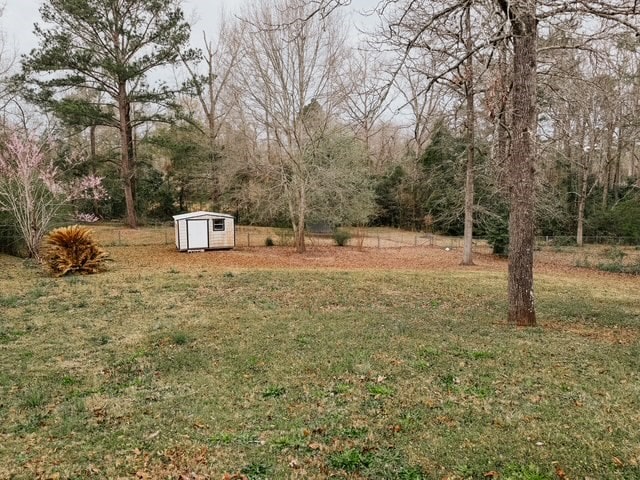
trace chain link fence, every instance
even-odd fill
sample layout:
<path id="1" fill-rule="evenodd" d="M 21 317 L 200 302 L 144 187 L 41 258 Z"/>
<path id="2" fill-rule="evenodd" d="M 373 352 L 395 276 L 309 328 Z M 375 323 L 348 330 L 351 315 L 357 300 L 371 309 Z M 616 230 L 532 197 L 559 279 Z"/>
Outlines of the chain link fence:
<path id="1" fill-rule="evenodd" d="M 412 232 L 383 228 L 346 229 L 350 235 L 347 245 L 360 248 L 378 248 L 433 247 L 456 249 L 463 248 L 463 237 L 444 236 L 421 232 Z M 100 223 L 86 225 L 94 230 L 95 237 L 104 247 L 167 245 L 173 245 L 175 241 L 174 223 L 161 223 L 150 225 L 137 229 L 128 229 L 119 224 Z M 284 246 L 294 246 L 293 230 L 263 227 L 236 226 L 236 247 L 263 247 L 267 245 Z M 639 239 L 631 237 L 597 236 L 584 236 L 584 243 L 590 245 L 605 245 L 636 246 L 640 245 Z M 20 241 L 11 225 L 0 225 L 0 252 L 11 253 L 18 249 Z M 550 247 L 576 246 L 575 236 L 538 236 L 535 243 L 537 248 Z M 318 233 L 308 232 L 305 237 L 308 246 L 330 246 L 336 244 L 332 233 Z M 474 252 L 491 253 L 491 247 L 485 238 L 474 238 Z"/>
<path id="2" fill-rule="evenodd" d="M 619 236 L 583 236 L 583 244 L 588 245 L 605 245 L 628 246 L 640 246 L 640 238 Z M 536 246 L 577 246 L 576 235 L 571 236 L 540 236 L 536 237 Z"/>

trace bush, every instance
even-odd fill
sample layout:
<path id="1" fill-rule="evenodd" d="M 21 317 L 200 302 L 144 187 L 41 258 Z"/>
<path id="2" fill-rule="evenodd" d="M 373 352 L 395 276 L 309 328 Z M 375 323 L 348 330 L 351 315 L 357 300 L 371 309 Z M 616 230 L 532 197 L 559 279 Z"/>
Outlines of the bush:
<path id="1" fill-rule="evenodd" d="M 348 231 L 340 229 L 337 229 L 333 234 L 333 238 L 337 246 L 346 246 L 351 238 L 351 234 Z"/>
<path id="2" fill-rule="evenodd" d="M 625 268 L 623 264 L 619 262 L 612 262 L 610 263 L 600 263 L 597 265 L 597 269 L 603 271 L 611 273 L 623 273 L 625 272 Z"/>
<path id="3" fill-rule="evenodd" d="M 640 259 L 636 259 L 635 263 L 629 264 L 624 264 L 620 261 L 616 261 L 609 263 L 600 263 L 596 266 L 598 270 L 605 271 L 611 273 L 621 273 L 633 275 L 640 275 Z"/>
<path id="4" fill-rule="evenodd" d="M 640 244 L 640 222 L 637 221 L 640 216 L 640 198 L 635 197 L 619 203 L 608 210 L 602 210 L 595 213 L 589 218 L 586 226 L 588 235 L 593 236 L 612 236 L 623 237 L 624 243 L 633 244 Z"/>
<path id="5" fill-rule="evenodd" d="M 603 255 L 605 258 L 617 263 L 620 263 L 626 255 L 626 254 L 623 250 L 616 246 L 611 247 L 607 248 L 603 251 Z"/>
<path id="6" fill-rule="evenodd" d="M 493 253 L 497 255 L 504 256 L 508 254 L 509 237 L 508 226 L 508 220 L 503 217 L 496 217 L 487 224 L 486 231 L 487 242 L 491 245 Z"/>
<path id="7" fill-rule="evenodd" d="M 267 237 L 265 240 L 265 246 L 268 247 L 273 247 L 275 244 L 272 238 L 271 237 Z"/>
<path id="8" fill-rule="evenodd" d="M 106 252 L 100 248 L 93 238 L 90 229 L 77 225 L 58 228 L 49 233 L 46 239 L 46 250 L 43 258 L 45 263 L 53 275 L 60 277 L 69 274 L 77 273 L 82 274 L 92 274 L 101 271 L 108 256 Z"/>

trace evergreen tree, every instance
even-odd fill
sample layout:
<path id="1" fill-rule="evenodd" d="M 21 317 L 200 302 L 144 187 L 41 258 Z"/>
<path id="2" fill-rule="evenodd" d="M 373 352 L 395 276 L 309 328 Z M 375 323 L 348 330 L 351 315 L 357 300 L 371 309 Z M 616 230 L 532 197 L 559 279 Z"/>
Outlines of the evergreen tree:
<path id="1" fill-rule="evenodd" d="M 183 58 L 196 57 L 198 52 L 186 49 L 191 29 L 177 0 L 50 0 L 39 8 L 44 25 L 36 25 L 35 32 L 40 41 L 39 47 L 23 58 L 23 72 L 20 79 L 25 83 L 28 98 L 54 113 L 68 123 L 87 127 L 101 125 L 118 129 L 120 140 L 120 160 L 119 165 L 126 206 L 126 219 L 129 226 L 136 227 L 135 192 L 136 160 L 133 131 L 135 126 L 143 122 L 160 119 L 160 114 L 142 115 L 142 108 L 136 110 L 136 118 L 132 118 L 134 105 L 169 105 L 175 92 L 162 83 L 154 87 L 146 80 L 151 71 L 177 63 L 181 52 Z"/>

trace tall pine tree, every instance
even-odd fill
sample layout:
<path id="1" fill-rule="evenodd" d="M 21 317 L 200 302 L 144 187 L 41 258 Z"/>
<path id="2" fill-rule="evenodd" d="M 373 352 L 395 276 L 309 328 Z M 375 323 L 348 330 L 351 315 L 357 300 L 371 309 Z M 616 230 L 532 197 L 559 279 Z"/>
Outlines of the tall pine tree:
<path id="1" fill-rule="evenodd" d="M 118 128 L 120 141 L 120 169 L 126 205 L 128 226 L 135 228 L 137 224 L 135 205 L 136 154 L 134 149 L 133 132 L 135 125 L 151 120 L 158 119 L 158 115 L 142 115 L 136 109 L 136 119 L 131 118 L 133 106 L 137 104 L 167 105 L 176 92 L 163 84 L 152 87 L 147 80 L 151 71 L 178 63 L 180 50 L 184 58 L 195 57 L 199 52 L 187 48 L 191 29 L 177 0 L 50 0 L 40 8 L 43 25 L 35 25 L 35 33 L 39 38 L 39 46 L 24 57 L 22 78 L 29 98 L 60 117 L 67 123 L 87 127 L 100 125 Z"/>

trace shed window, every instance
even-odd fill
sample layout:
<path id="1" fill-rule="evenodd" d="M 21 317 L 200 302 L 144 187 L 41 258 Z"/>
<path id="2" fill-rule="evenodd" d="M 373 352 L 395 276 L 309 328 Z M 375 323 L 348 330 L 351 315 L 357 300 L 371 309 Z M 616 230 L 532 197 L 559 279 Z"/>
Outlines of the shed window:
<path id="1" fill-rule="evenodd" d="M 224 231 L 225 229 L 225 220 L 223 219 L 213 219 L 213 231 Z"/>

